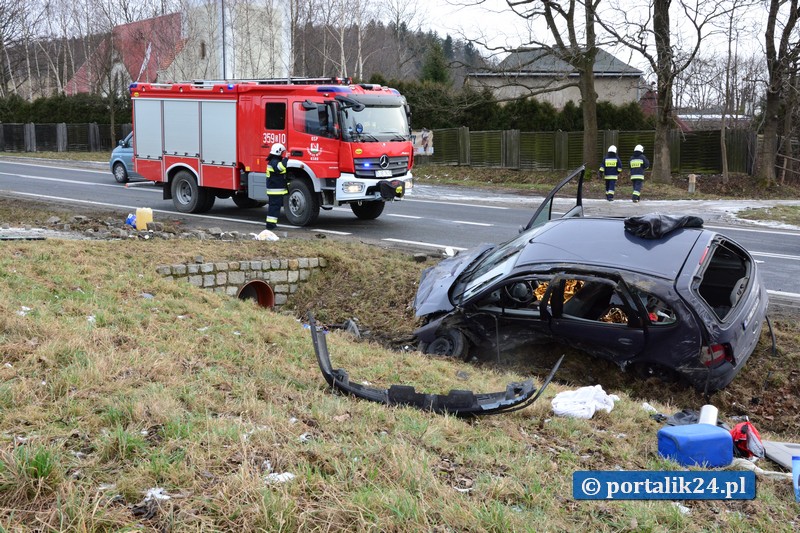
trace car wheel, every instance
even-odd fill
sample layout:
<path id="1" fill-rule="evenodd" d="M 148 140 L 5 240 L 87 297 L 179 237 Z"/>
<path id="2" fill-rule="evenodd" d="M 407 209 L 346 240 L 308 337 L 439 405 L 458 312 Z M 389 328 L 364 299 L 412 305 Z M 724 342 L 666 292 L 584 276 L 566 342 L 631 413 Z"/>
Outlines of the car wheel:
<path id="1" fill-rule="evenodd" d="M 377 219 L 382 213 L 385 207 L 385 201 L 369 201 L 367 202 L 355 202 L 350 204 L 351 209 L 358 219 L 369 220 Z"/>
<path id="2" fill-rule="evenodd" d="M 202 212 L 209 209 L 207 192 L 199 187 L 194 177 L 190 172 L 184 170 L 178 172 L 173 179 L 171 189 L 173 200 L 173 204 L 178 211 L 184 213 L 195 213 Z M 214 196 L 212 195 L 211 205 L 213 205 Z"/>
<path id="3" fill-rule="evenodd" d="M 467 360 L 469 355 L 469 341 L 461 330 L 457 329 L 450 329 L 439 334 L 431 343 L 422 343 L 419 348 L 425 354 L 438 356 L 449 357 L 462 360 Z"/>
<path id="4" fill-rule="evenodd" d="M 128 173 L 125 167 L 121 162 L 116 162 L 113 167 L 113 174 L 116 182 L 123 184 L 128 182 L 129 178 Z"/>
<path id="5" fill-rule="evenodd" d="M 292 225 L 301 226 L 305 226 L 314 223 L 319 215 L 320 207 L 319 200 L 317 195 L 303 179 L 292 179 L 288 185 L 288 193 L 284 200 L 284 206 L 285 216 Z"/>
<path id="6" fill-rule="evenodd" d="M 232 199 L 236 206 L 240 208 L 247 209 L 256 208 L 265 206 L 268 203 L 266 202 L 255 200 L 251 198 L 244 194 L 239 193 L 232 195 Z"/>

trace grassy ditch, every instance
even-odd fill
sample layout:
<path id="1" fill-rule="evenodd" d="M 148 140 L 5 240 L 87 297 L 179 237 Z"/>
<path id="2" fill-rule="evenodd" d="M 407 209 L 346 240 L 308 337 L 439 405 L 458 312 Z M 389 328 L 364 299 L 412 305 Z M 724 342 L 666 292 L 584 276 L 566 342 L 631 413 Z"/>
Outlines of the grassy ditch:
<path id="1" fill-rule="evenodd" d="M 757 208 L 741 210 L 737 213 L 737 217 L 749 220 L 760 221 L 769 220 L 793 226 L 800 226 L 800 206 L 781 205 L 765 208 Z"/>
<path id="2" fill-rule="evenodd" d="M 325 239 L 225 243 L 182 239 L 171 241 L 6 241 L 0 247 L 0 522 L 8 530 L 113 530 L 135 528 L 182 531 L 209 530 L 531 531 L 592 530 L 792 530 L 799 522 L 790 484 L 760 479 L 755 501 L 689 501 L 687 515 L 669 501 L 583 502 L 571 498 L 571 476 L 575 470 L 678 470 L 682 468 L 657 456 L 656 432 L 660 427 L 640 406 L 646 400 L 664 413 L 701 406 L 706 400 L 692 391 L 637 381 L 602 363 L 570 352 L 557 380 L 537 403 L 522 411 L 491 418 L 464 420 L 343 397 L 328 390 L 316 365 L 310 336 L 299 318 L 312 308 L 319 320 L 330 325 L 355 316 L 374 341 L 357 342 L 335 329 L 327 336 L 334 367 L 347 368 L 353 379 L 380 387 L 402 382 L 431 393 L 459 389 L 500 392 L 508 382 L 534 377 L 539 383 L 551 360 L 565 350 L 555 345 L 504 356 L 502 361 L 471 364 L 428 358 L 412 350 L 388 350 L 386 344 L 401 344 L 415 326 L 411 304 L 420 270 L 433 262 L 417 263 L 407 254 Z M 766 332 L 757 353 L 731 388 L 711 399 L 723 415 L 749 413 L 765 438 L 798 441 L 799 333 L 796 317 L 775 318 L 780 351 L 772 357 Z M 320 255 L 328 259 L 329 267 L 311 277 L 280 312 L 267 311 L 253 304 L 159 278 L 156 265 L 193 261 L 199 255 L 211 261 Z M 549 400 L 559 391 L 599 383 L 622 398 L 612 412 L 587 421 L 552 417 Z M 53 213 L 30 206 L 16 211 L 0 206 L 0 223 L 42 220 Z M 287 483 L 270 483 L 269 472 L 295 474 Z"/>

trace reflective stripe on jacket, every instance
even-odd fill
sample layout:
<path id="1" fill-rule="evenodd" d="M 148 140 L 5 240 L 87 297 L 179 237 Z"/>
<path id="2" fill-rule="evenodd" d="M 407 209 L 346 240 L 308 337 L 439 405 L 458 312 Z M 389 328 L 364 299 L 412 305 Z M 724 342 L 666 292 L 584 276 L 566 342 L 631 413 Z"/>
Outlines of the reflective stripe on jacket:
<path id="1" fill-rule="evenodd" d="M 650 164 L 648 159 L 642 152 L 634 152 L 633 156 L 631 157 L 630 164 L 631 179 L 644 179 L 645 171 L 649 168 Z"/>
<path id="2" fill-rule="evenodd" d="M 617 179 L 618 175 L 622 170 L 622 165 L 620 160 L 614 153 L 610 152 L 606 156 L 599 170 L 601 174 L 604 174 L 604 179 Z"/>

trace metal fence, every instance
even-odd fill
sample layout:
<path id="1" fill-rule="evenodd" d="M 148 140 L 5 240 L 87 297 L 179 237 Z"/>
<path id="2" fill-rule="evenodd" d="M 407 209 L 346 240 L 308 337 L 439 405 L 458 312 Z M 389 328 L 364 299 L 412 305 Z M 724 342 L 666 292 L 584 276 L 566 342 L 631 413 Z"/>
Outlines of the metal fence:
<path id="1" fill-rule="evenodd" d="M 530 170 L 563 170 L 577 167 L 583 163 L 583 132 L 521 132 L 517 130 L 493 131 L 471 131 L 465 127 L 434 131 L 435 149 L 430 159 L 432 163 L 484 167 L 497 167 Z M 719 173 L 723 170 L 720 142 L 720 131 L 702 131 L 685 133 L 675 130 L 670 133 L 671 171 L 678 173 Z M 752 173 L 756 149 L 757 135 L 747 130 L 727 130 L 726 135 L 728 168 L 732 172 Z M 605 130 L 599 132 L 596 149 L 601 158 L 609 145 L 614 144 L 623 158 L 630 155 L 637 144 L 643 145 L 646 154 L 652 159 L 655 131 L 627 131 Z"/>
<path id="2" fill-rule="evenodd" d="M 112 128 L 110 124 L 89 123 L 85 124 L 70 124 L 60 123 L 38 124 L 28 123 L 24 124 L 2 123 L 0 127 L 0 151 L 11 152 L 26 152 L 49 151 L 61 152 L 70 151 L 111 151 L 116 145 L 118 140 L 123 139 L 132 129 L 132 124 L 117 124 Z"/>

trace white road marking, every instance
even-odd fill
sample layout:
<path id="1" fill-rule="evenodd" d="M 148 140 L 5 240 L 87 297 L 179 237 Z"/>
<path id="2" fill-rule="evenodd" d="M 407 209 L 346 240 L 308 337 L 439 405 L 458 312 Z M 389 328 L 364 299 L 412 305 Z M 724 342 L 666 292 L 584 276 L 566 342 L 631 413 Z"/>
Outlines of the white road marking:
<path id="1" fill-rule="evenodd" d="M 734 226 L 722 226 L 704 225 L 703 227 L 708 229 L 712 229 L 720 231 L 726 231 L 726 230 L 757 233 L 762 233 L 780 235 L 788 235 L 797 237 L 800 236 L 800 233 L 796 232 L 762 229 L 742 228 Z"/>
<path id="2" fill-rule="evenodd" d="M 386 215 L 386 216 L 402 218 L 413 219 L 420 219 L 424 217 L 418 216 L 407 215 L 397 214 L 391 214 L 391 213 Z"/>
<path id="3" fill-rule="evenodd" d="M 327 233 L 346 236 L 347 235 L 352 235 L 352 233 L 337 231 L 333 230 L 317 229 L 313 229 L 309 231 L 312 231 L 324 233 Z"/>
<path id="4" fill-rule="evenodd" d="M 15 195 L 27 196 L 29 197 L 53 200 L 107 207 L 120 208 L 128 210 L 136 210 L 137 206 L 132 206 L 84 200 L 43 195 L 30 193 L 14 192 Z M 227 217 L 214 216 L 199 214 L 183 213 L 172 211 L 156 209 L 151 209 L 155 213 L 163 213 L 171 216 L 190 217 L 213 220 L 220 220 L 253 225 L 264 226 L 265 221 L 252 221 Z M 283 227 L 295 229 L 299 227 L 291 225 L 278 224 L 279 227 Z"/>
<path id="5" fill-rule="evenodd" d="M 493 226 L 493 224 L 487 223 L 483 223 L 466 221 L 454 220 L 453 223 L 471 225 L 487 227 L 489 227 Z"/>
<path id="6" fill-rule="evenodd" d="M 792 293 L 788 292 L 771 290 L 767 290 L 767 293 L 771 295 L 783 297 L 792 299 L 796 299 L 800 300 L 800 293 Z"/>
<path id="7" fill-rule="evenodd" d="M 0 175 L 4 175 L 23 178 L 25 179 L 55 182 L 66 183 L 77 185 L 83 185 L 96 187 L 98 186 L 120 188 L 125 188 L 125 186 L 121 184 L 112 184 L 78 181 L 80 180 L 72 180 L 60 178 L 53 178 L 12 173 L 0 172 Z M 151 192 L 161 192 L 161 189 L 155 189 Z"/>
<path id="8" fill-rule="evenodd" d="M 758 252 L 750 251 L 750 254 L 754 256 L 776 258 L 780 259 L 795 260 L 800 260 L 800 256 L 788 255 L 784 254 L 780 254 L 765 252 Z"/>
<path id="9" fill-rule="evenodd" d="M 45 165 L 41 164 L 27 163 L 12 161 L 4 161 L 0 161 L 0 162 L 12 165 L 30 166 L 32 167 L 53 169 L 60 170 L 65 170 L 83 172 L 103 174 L 107 175 L 111 175 L 111 169 L 105 170 L 82 169 L 77 167 L 65 167 Z M 101 161 L 97 163 L 101 163 L 108 164 Z"/>
<path id="10" fill-rule="evenodd" d="M 453 206 L 479 207 L 481 208 L 492 209 L 505 210 L 509 209 L 508 207 L 498 206 L 494 206 L 478 204 L 472 204 L 452 202 L 442 201 L 425 200 L 413 199 L 405 199 L 404 202 L 408 202 L 412 203 L 416 202 L 421 203 L 428 203 L 444 205 Z"/>
<path id="11" fill-rule="evenodd" d="M 394 242 L 404 244 L 410 244 L 417 245 L 425 247 L 440 248 L 442 249 L 451 248 L 454 250 L 464 251 L 468 249 L 454 246 L 423 242 L 406 240 L 397 239 L 391 238 L 382 239 L 383 241 Z"/>

